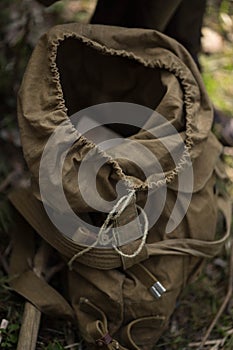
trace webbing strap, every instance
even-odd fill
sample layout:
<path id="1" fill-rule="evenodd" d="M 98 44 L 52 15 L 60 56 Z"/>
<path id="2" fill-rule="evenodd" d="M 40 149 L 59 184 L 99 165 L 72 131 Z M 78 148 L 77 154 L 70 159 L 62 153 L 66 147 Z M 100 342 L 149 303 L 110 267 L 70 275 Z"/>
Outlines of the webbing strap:
<path id="1" fill-rule="evenodd" d="M 82 328 L 84 339 L 89 339 L 92 344 L 96 345 L 96 349 L 101 348 L 105 350 L 128 350 L 119 344 L 119 342 L 112 338 L 108 331 L 108 327 L 106 315 L 105 316 L 104 312 L 86 298 L 80 298 L 79 305 L 80 312 L 84 312 L 91 317 L 90 318 L 89 321 L 83 322 L 81 326 Z"/>
<path id="2" fill-rule="evenodd" d="M 34 235 L 30 226 L 20 217 L 17 221 L 17 226 L 13 235 L 13 250 L 11 256 L 9 276 L 10 274 L 9 284 L 14 290 L 38 308 L 42 312 L 46 314 L 68 319 L 74 321 L 74 313 L 71 307 L 61 294 L 60 294 L 46 282 L 43 276 L 38 276 L 33 268 L 33 262 L 35 255 L 35 248 Z M 42 260 L 40 264 L 44 264 Z"/>
<path id="3" fill-rule="evenodd" d="M 9 285 L 19 294 L 29 301 L 34 305 L 42 312 L 50 316 L 69 319 L 70 321 L 74 321 L 74 314 L 71 307 L 65 299 L 53 288 L 44 280 L 36 276 L 32 270 L 28 270 L 18 276 L 14 278 L 13 275 Z"/>
<path id="4" fill-rule="evenodd" d="M 138 215 L 136 203 L 136 199 L 133 197 L 128 205 L 123 212 L 123 215 L 117 216 L 117 217 L 114 221 L 114 227 L 113 225 L 114 234 L 116 241 L 116 245 L 119 247 L 124 245 L 134 240 L 136 240 L 142 237 L 143 233 L 142 234 L 142 230 L 138 217 Z"/>
<path id="5" fill-rule="evenodd" d="M 50 221 L 41 202 L 32 195 L 29 190 L 23 189 L 19 189 L 9 193 L 9 199 L 13 205 L 42 238 L 46 241 L 63 255 L 68 258 L 72 258 L 77 252 L 83 250 L 84 246 L 80 246 L 63 236 Z M 89 266 L 104 269 L 111 269 L 122 265 L 120 256 L 112 249 L 92 249 L 91 251 L 81 256 L 78 261 Z M 75 260 L 73 265 L 75 269 Z"/>
<path id="6" fill-rule="evenodd" d="M 157 282 L 157 278 L 144 266 L 141 264 L 137 264 L 128 269 L 127 271 L 131 272 L 149 289 L 150 288 L 154 285 L 153 284 Z"/>
<path id="7" fill-rule="evenodd" d="M 129 269 L 127 270 L 129 271 L 140 281 L 141 281 L 144 286 L 148 289 L 155 298 L 159 299 L 162 295 L 162 294 L 166 292 L 166 289 L 156 277 L 143 265 L 139 263 L 133 266 Z"/>
<path id="8" fill-rule="evenodd" d="M 232 204 L 230 200 L 226 198 L 218 197 L 218 206 L 219 210 L 223 213 L 225 219 L 226 229 L 225 233 L 221 239 L 212 241 L 208 241 L 192 239 L 171 239 L 153 243 L 147 245 L 148 253 L 150 255 L 165 255 L 169 254 L 178 255 L 190 255 L 203 258 L 211 258 L 219 253 L 223 246 L 226 242 L 230 236 L 231 229 L 232 211 Z"/>

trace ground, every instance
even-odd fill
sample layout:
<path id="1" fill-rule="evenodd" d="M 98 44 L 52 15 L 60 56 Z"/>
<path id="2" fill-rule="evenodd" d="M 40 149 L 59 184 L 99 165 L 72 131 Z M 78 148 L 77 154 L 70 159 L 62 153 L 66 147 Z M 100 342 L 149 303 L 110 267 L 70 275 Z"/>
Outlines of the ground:
<path id="1" fill-rule="evenodd" d="M 76 1 L 64 0 L 46 9 L 35 1 L 2 0 L 0 6 L 0 19 L 3 24 L 0 34 L 0 95 L 1 99 L 0 138 L 0 261 L 0 319 L 7 319 L 9 323 L 7 329 L 2 334 L 1 349 L 15 349 L 22 318 L 24 304 L 22 298 L 11 291 L 7 275 L 9 258 L 11 247 L 10 233 L 14 223 L 14 213 L 7 199 L 7 195 L 11 189 L 17 186 L 26 186 L 29 180 L 20 145 L 16 116 L 16 96 L 22 76 L 32 50 L 40 35 L 54 24 L 73 21 L 88 21 L 96 2 L 92 0 L 82 0 Z M 217 258 L 206 262 L 202 273 L 196 282 L 185 289 L 168 328 L 156 346 L 155 349 L 173 350 L 198 349 L 198 345 L 205 335 L 209 326 L 220 309 L 222 304 L 228 296 L 229 301 L 214 326 L 204 349 L 216 350 L 220 349 L 229 350 L 233 349 L 233 307 L 232 288 L 233 262 L 230 262 L 230 241 L 227 246 Z M 233 3 L 229 0 L 217 1 L 209 0 L 204 23 L 203 53 L 199 56 L 202 67 L 202 76 L 208 92 L 216 108 L 220 110 L 230 119 L 233 115 L 233 44 Z M 37 343 L 37 349 L 57 350 L 68 349 L 82 349 L 82 344 L 70 325 L 43 317 Z M 233 193 L 233 153 L 232 148 L 226 148 L 223 159 L 230 180 L 225 184 L 224 190 L 232 199 Z M 221 130 L 216 126 L 214 131 L 219 138 Z M 77 345 L 67 345 L 72 343 Z"/>

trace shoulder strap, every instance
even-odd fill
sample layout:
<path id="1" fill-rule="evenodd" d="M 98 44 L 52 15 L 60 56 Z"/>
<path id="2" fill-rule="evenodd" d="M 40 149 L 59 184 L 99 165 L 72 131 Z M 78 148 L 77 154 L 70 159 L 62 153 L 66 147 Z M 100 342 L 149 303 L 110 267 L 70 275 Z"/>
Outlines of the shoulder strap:
<path id="1" fill-rule="evenodd" d="M 65 318 L 74 321 L 74 314 L 72 309 L 68 302 L 64 298 L 64 297 L 48 284 L 41 274 L 46 271 L 46 264 L 52 250 L 47 250 L 48 246 L 45 242 L 41 242 L 45 247 L 45 254 L 40 254 L 40 259 L 39 265 L 44 267 L 40 274 L 37 273 L 36 268 L 37 268 L 35 260 L 37 259 L 39 255 L 35 251 L 35 236 L 31 227 L 20 217 L 17 221 L 17 226 L 13 235 L 13 250 L 11 255 L 10 268 L 10 279 L 9 284 L 15 291 L 25 298 L 38 308 L 40 311 L 49 315 L 53 314 L 59 317 Z M 32 265 L 35 263 L 35 267 Z"/>

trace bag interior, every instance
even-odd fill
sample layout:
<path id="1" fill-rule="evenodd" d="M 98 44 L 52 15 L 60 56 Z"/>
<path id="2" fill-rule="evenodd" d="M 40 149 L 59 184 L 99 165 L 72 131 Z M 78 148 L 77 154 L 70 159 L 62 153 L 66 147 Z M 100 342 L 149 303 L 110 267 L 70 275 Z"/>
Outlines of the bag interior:
<path id="1" fill-rule="evenodd" d="M 166 89 L 160 79 L 161 69 L 148 67 L 139 62 L 134 59 L 128 57 L 118 56 L 114 53 L 110 54 L 89 46 L 76 38 L 67 38 L 59 44 L 57 55 L 57 67 L 59 72 L 62 89 L 68 116 L 70 116 L 83 109 L 94 105 L 109 102 L 126 102 L 133 103 L 145 106 L 155 110 L 157 106 L 163 98 Z M 115 131 L 125 137 L 131 136 L 137 132 L 136 126 L 130 126 L 117 124 L 111 125 L 107 125 Z"/>

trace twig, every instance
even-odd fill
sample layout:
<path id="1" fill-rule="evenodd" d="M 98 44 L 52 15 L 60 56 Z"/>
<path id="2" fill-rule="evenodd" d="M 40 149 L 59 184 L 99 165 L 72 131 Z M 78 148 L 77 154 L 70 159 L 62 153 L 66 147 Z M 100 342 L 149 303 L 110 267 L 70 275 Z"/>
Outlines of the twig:
<path id="1" fill-rule="evenodd" d="M 222 339 L 218 339 L 214 340 L 210 340 L 205 342 L 205 346 L 212 345 L 216 346 L 216 345 L 218 346 L 222 344 Z M 189 347 L 195 347 L 195 348 L 200 346 L 201 344 L 201 342 L 192 342 L 194 343 L 189 343 Z"/>
<path id="2" fill-rule="evenodd" d="M 47 281 L 51 280 L 51 279 L 54 275 L 62 270 L 63 267 L 64 269 L 65 264 L 66 263 L 62 262 L 58 264 L 53 266 L 47 270 L 45 276 L 45 280 Z"/>
<path id="3" fill-rule="evenodd" d="M 3 253 L 3 256 L 6 257 L 9 255 L 12 249 L 12 240 L 8 245 Z"/>
<path id="4" fill-rule="evenodd" d="M 0 250 L 0 261 L 4 270 L 8 276 L 9 274 L 9 265 L 7 261 L 7 257 L 9 254 L 12 248 L 12 243 L 13 242 L 9 243 L 7 247 L 3 253 L 2 254 Z"/>
<path id="5" fill-rule="evenodd" d="M 9 275 L 9 266 L 4 255 L 0 252 L 0 261 L 3 268 L 7 275 Z"/>
<path id="6" fill-rule="evenodd" d="M 40 324 L 41 314 L 41 313 L 35 306 L 28 302 L 25 303 L 23 318 L 22 321 L 22 325 L 20 330 L 19 339 L 17 346 L 17 350 L 32 350 L 36 349 L 36 343 Z"/>
<path id="7" fill-rule="evenodd" d="M 33 350 L 36 348 L 36 344 L 40 323 L 41 316 L 41 312 L 33 305 L 29 302 L 26 302 L 25 305 L 23 317 L 22 324 L 20 331 L 18 343 L 17 350 Z M 51 248 L 43 241 L 35 256 L 34 261 L 34 270 L 37 276 L 41 277 L 45 272 L 46 266 L 48 261 L 49 253 Z"/>
<path id="8" fill-rule="evenodd" d="M 2 330 L 6 330 L 7 326 L 8 328 L 9 321 L 5 319 L 2 319 L 1 321 L 0 328 L 0 345 L 2 341 L 2 331 L 1 333 Z"/>
<path id="9" fill-rule="evenodd" d="M 67 330 L 65 334 L 65 338 L 67 345 L 66 347 L 65 345 L 65 349 L 75 350 L 77 345 L 80 343 L 75 343 L 75 336 L 70 323 L 68 323 L 68 325 Z"/>
<path id="10" fill-rule="evenodd" d="M 205 346 L 211 345 L 218 346 L 223 346 L 226 340 L 229 336 L 233 335 L 233 329 L 231 329 L 226 332 L 226 336 L 223 338 L 222 339 L 208 340 L 205 342 Z M 193 343 L 189 343 L 189 347 L 200 347 L 201 343 L 202 342 L 191 342 Z"/>
<path id="11" fill-rule="evenodd" d="M 76 349 L 74 348 L 80 345 L 80 343 L 76 342 L 78 343 L 75 343 L 65 346 L 64 349 L 68 349 L 71 350 Z"/>
<path id="12" fill-rule="evenodd" d="M 219 318 L 222 314 L 231 298 L 232 298 L 233 286 L 233 242 L 231 242 L 230 264 L 229 269 L 229 275 L 228 290 L 224 300 L 216 315 L 210 325 L 200 345 L 199 350 L 201 350 L 206 343 L 207 340 L 212 330 L 216 324 Z"/>
<path id="13" fill-rule="evenodd" d="M 17 168 L 16 170 L 14 170 L 8 174 L 8 176 L 4 179 L 0 185 L 0 193 L 4 191 L 11 183 L 13 179 L 17 176 L 18 176 L 19 172 Z"/>

